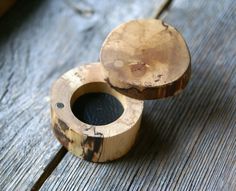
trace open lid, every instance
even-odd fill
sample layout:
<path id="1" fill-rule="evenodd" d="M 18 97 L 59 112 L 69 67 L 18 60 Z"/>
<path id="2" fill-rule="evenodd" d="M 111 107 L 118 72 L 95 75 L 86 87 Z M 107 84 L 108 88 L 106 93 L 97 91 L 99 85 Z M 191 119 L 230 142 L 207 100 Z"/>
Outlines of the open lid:
<path id="1" fill-rule="evenodd" d="M 145 100 L 146 99 L 155 99 L 167 97 L 175 95 L 185 88 L 191 75 L 190 55 L 186 44 L 180 33 L 173 27 L 160 20 L 152 19 L 146 20 L 135 20 L 122 24 L 113 30 L 106 38 L 101 49 L 100 56 L 100 60 L 104 68 L 106 75 L 106 80 L 110 85 L 113 88 L 123 94 L 133 98 Z"/>

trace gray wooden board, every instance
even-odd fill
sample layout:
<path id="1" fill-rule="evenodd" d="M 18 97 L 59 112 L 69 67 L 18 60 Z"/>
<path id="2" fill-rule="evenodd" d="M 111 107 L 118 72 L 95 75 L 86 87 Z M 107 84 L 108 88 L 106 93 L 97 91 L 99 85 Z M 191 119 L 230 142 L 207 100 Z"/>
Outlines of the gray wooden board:
<path id="1" fill-rule="evenodd" d="M 175 0 L 165 15 L 164 20 L 176 26 L 186 39 L 192 55 L 192 79 L 184 93 L 174 98 L 163 100 L 146 102 L 140 136 L 133 150 L 125 157 L 116 161 L 104 164 L 94 164 L 79 159 L 68 153 L 43 185 L 41 190 L 159 190 L 232 190 L 236 190 L 236 64 L 236 2 L 232 0 L 218 1 L 213 0 L 205 1 Z"/>
<path id="2" fill-rule="evenodd" d="M 93 0 L 78 4 L 80 8 L 86 10 L 90 10 L 89 14 L 73 9 L 66 0 L 62 1 L 53 0 L 35 1 L 23 1 L 19 0 L 15 6 L 5 15 L 0 20 L 0 103 L 0 190 L 29 190 L 43 173 L 46 167 L 58 152 L 61 147 L 50 131 L 49 90 L 53 81 L 66 71 L 76 66 L 80 63 L 90 62 L 98 60 L 99 50 L 105 37 L 112 28 L 125 21 L 136 18 L 140 18 L 153 17 L 165 2 L 164 0 L 138 1 L 133 0 L 125 1 L 127 0 L 117 1 L 113 0 L 105 1 L 97 1 Z"/>

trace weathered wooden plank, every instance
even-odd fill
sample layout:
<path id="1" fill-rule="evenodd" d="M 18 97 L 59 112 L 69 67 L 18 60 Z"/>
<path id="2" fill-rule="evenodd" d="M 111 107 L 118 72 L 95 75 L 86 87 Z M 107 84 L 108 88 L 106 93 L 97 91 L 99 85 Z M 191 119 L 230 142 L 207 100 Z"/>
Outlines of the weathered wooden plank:
<path id="1" fill-rule="evenodd" d="M 135 147 L 127 156 L 120 160 L 111 163 L 101 164 L 88 163 L 77 158 L 68 153 L 44 184 L 41 190 L 167 190 L 235 190 L 236 186 L 236 102 L 236 68 L 235 64 L 236 58 L 236 33 L 236 4 L 234 0 L 220 1 L 201 1 L 175 0 L 164 19 L 178 28 L 183 34 L 189 44 L 192 57 L 192 80 L 183 94 L 172 99 L 157 101 L 146 102 L 140 138 Z"/>
<path id="2" fill-rule="evenodd" d="M 156 14 L 157 9 L 162 6 L 165 0 L 153 0 L 148 2 L 140 0 L 123 1 L 97 1 L 93 0 L 89 1 L 85 4 L 79 3 L 82 10 L 74 9 L 65 1 L 21 1 L 19 0 L 12 10 L 2 17 L 0 21 L 1 28 L 0 31 L 0 76 L 1 80 L 0 87 L 0 175 L 0 190 L 26 190 L 31 188 L 37 180 L 43 173 L 45 168 L 57 153 L 61 147 L 52 134 L 50 129 L 49 118 L 50 120 L 49 107 L 49 90 L 53 81 L 60 75 L 69 69 L 77 65 L 78 63 L 96 61 L 98 57 L 101 44 L 107 33 L 115 26 L 120 23 L 134 18 L 145 17 L 150 17 Z M 83 9 L 89 10 L 91 11 L 83 11 Z M 40 179 L 40 183 L 44 179 Z"/>

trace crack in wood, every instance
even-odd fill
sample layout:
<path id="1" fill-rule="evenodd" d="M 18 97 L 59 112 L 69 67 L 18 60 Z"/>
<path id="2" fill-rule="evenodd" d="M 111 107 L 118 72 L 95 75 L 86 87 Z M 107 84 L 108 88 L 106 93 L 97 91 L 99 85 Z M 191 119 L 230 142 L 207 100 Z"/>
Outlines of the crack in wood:
<path id="1" fill-rule="evenodd" d="M 155 17 L 156 19 L 160 18 L 163 14 L 165 12 L 169 10 L 171 6 L 171 5 L 173 2 L 173 0 L 166 0 L 164 4 L 162 6 L 157 12 L 156 16 Z"/>
<path id="2" fill-rule="evenodd" d="M 64 147 L 61 147 L 61 148 L 50 162 L 46 167 L 45 169 L 44 167 L 44 172 L 42 174 L 38 179 L 36 183 L 35 183 L 31 189 L 31 191 L 35 191 L 39 190 L 48 177 L 51 175 L 54 170 L 58 165 L 60 162 L 64 157 L 66 155 L 67 151 Z"/>
<path id="3" fill-rule="evenodd" d="M 9 76 L 7 80 L 7 83 L 4 91 L 0 98 L 0 102 L 2 102 L 3 99 L 6 95 L 8 93 L 10 84 L 12 79 L 14 75 L 14 72 L 12 72 Z"/>

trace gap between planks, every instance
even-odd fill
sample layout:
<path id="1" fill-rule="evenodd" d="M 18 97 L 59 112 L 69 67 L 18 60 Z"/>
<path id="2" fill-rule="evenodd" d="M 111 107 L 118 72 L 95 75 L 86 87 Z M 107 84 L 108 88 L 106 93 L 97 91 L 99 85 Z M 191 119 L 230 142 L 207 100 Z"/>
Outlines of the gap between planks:
<path id="1" fill-rule="evenodd" d="M 32 188 L 31 190 L 34 191 L 39 190 L 45 181 L 51 174 L 54 170 L 64 157 L 68 151 L 63 147 L 62 146 L 55 156 L 51 161 L 46 167 L 43 173 L 39 178 Z"/>
<path id="2" fill-rule="evenodd" d="M 161 18 L 162 15 L 170 9 L 171 5 L 172 4 L 174 0 L 166 0 L 163 4 L 159 9 L 157 12 L 157 14 L 155 16 L 156 19 Z"/>
<path id="3" fill-rule="evenodd" d="M 48 177 L 51 175 L 54 170 L 63 159 L 65 155 L 66 155 L 68 151 L 62 146 L 57 153 L 53 158 L 50 163 L 46 166 L 43 173 L 38 179 L 31 189 L 31 191 L 35 191 L 39 190 Z M 171 5 L 173 2 L 173 0 L 166 0 L 163 4 L 157 11 L 156 15 L 153 17 L 156 19 L 161 18 L 162 15 L 167 11 L 168 11 L 171 6 Z"/>

